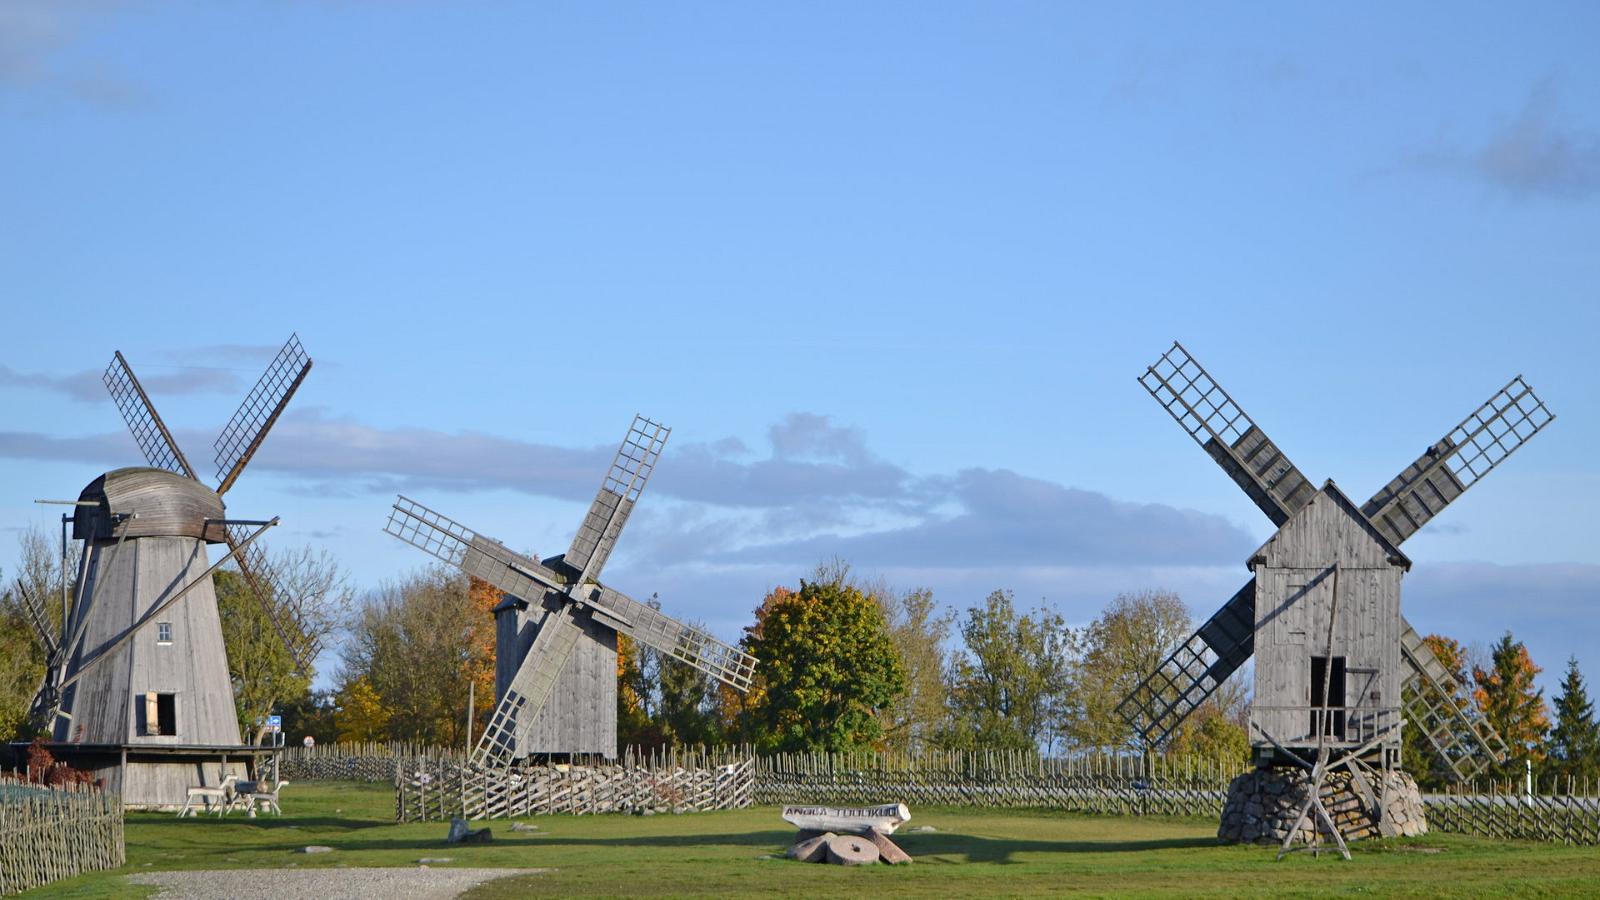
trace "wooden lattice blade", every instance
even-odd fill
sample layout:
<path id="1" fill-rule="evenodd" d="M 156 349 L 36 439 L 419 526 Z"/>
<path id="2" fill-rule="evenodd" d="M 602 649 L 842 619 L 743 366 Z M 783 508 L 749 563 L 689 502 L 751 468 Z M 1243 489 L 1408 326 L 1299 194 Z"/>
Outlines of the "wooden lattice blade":
<path id="1" fill-rule="evenodd" d="M 1226 603 L 1170 654 L 1165 661 L 1118 704 L 1117 713 L 1135 730 L 1147 748 L 1161 745 L 1193 711 L 1203 704 L 1252 654 L 1255 623 L 1255 581 L 1253 577 Z"/>
<path id="2" fill-rule="evenodd" d="M 586 514 L 564 558 L 565 563 L 580 573 L 580 580 L 596 580 L 612 551 L 632 509 L 650 476 L 671 429 L 642 416 L 636 416 L 613 459 L 595 499 Z"/>
<path id="3" fill-rule="evenodd" d="M 218 494 L 226 493 L 241 473 L 312 367 L 312 361 L 305 352 L 297 336 L 292 334 L 214 443 Z"/>
<path id="4" fill-rule="evenodd" d="M 150 465 L 192 478 L 196 477 L 192 468 L 119 350 L 103 375 L 103 381 L 141 451 Z"/>
<path id="5" fill-rule="evenodd" d="M 1509 754 L 1509 749 L 1500 735 L 1476 710 L 1457 702 L 1456 680 L 1411 625 L 1402 618 L 1401 655 L 1407 671 L 1403 686 L 1408 726 L 1419 728 L 1460 781 L 1471 781 L 1493 765 L 1504 761 Z"/>
<path id="6" fill-rule="evenodd" d="M 262 540 L 243 545 L 253 530 L 249 525 L 234 524 L 226 527 L 225 536 L 229 549 L 235 553 L 233 560 L 247 587 L 288 652 L 297 671 L 309 673 L 321 648 L 315 642 L 307 639 L 307 629 L 298 608 L 305 598 L 288 598 L 275 577 Z M 290 624 L 284 623 L 286 613 Z"/>
<path id="7" fill-rule="evenodd" d="M 1138 380 L 1195 442 L 1196 441 L 1279 527 L 1315 495 L 1315 488 L 1181 344 L 1175 343 Z"/>
<path id="8" fill-rule="evenodd" d="M 1448 505 L 1556 418 L 1519 375 L 1428 449 L 1367 502 L 1361 510 L 1392 543 L 1397 546 L 1421 528 Z"/>
<path id="9" fill-rule="evenodd" d="M 527 731 L 547 701 L 564 665 L 584 632 L 580 619 L 587 617 L 572 603 L 556 603 L 544 618 L 526 656 L 508 686 L 470 758 L 472 764 L 483 767 L 503 768 L 527 753 Z"/>
<path id="10" fill-rule="evenodd" d="M 609 588 L 601 586 L 584 586 L 591 589 L 581 596 L 594 607 L 597 620 L 673 658 L 684 662 L 741 691 L 749 691 L 754 674 L 755 658 L 699 629 L 676 620 L 656 609 Z"/>

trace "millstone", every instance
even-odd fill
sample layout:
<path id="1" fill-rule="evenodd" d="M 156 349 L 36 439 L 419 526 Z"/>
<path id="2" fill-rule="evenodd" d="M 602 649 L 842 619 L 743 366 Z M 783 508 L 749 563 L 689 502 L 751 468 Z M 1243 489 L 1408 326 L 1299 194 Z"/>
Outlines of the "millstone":
<path id="1" fill-rule="evenodd" d="M 827 856 L 830 863 L 850 866 L 874 864 L 880 859 L 879 850 L 871 840 L 863 836 L 846 834 L 836 836 L 827 841 Z"/>
<path id="2" fill-rule="evenodd" d="M 788 858 L 810 863 L 819 863 L 827 860 L 829 842 L 837 836 L 830 832 L 820 834 L 816 834 L 812 832 L 802 831 L 796 842 L 789 850 L 787 854 Z"/>
<path id="3" fill-rule="evenodd" d="M 878 851 L 882 861 L 891 865 L 909 864 L 914 860 L 887 836 L 872 830 L 864 836 L 872 842 Z"/>

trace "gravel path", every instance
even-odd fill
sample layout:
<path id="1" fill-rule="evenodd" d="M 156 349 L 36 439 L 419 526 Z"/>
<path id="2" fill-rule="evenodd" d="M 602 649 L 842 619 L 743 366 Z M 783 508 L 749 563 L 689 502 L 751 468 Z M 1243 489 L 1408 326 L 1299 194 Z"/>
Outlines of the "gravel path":
<path id="1" fill-rule="evenodd" d="M 137 873 L 126 877 L 133 884 L 156 885 L 165 888 L 153 896 L 162 900 L 282 900 L 286 897 L 304 897 L 319 900 L 364 900 L 377 897 L 392 900 L 448 900 L 481 883 L 508 876 L 539 873 L 544 869 L 438 868 L 350 868 L 205 870 Z"/>

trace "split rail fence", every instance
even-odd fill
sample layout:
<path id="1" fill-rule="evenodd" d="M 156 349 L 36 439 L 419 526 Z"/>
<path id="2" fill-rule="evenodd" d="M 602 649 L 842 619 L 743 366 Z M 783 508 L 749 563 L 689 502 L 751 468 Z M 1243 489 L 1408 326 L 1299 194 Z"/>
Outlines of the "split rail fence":
<path id="1" fill-rule="evenodd" d="M 119 795 L 83 785 L 49 787 L 25 783 L 21 778 L 0 774 L 0 895 L 9 895 L 87 872 L 121 867 L 125 861 L 123 810 Z"/>
<path id="2" fill-rule="evenodd" d="M 1220 816 L 1231 779 L 1246 770 L 1243 763 L 1199 757 L 1147 757 L 1101 753 L 1049 759 L 1021 751 L 932 751 L 914 755 L 897 753 L 779 754 L 757 758 L 756 803 L 860 804 L 878 802 L 1001 808 L 1040 808 L 1127 815 Z"/>
<path id="3" fill-rule="evenodd" d="M 748 750 L 673 749 L 651 753 L 626 752 L 615 761 L 592 764 L 548 764 L 496 769 L 470 767 L 458 759 L 406 758 L 399 761 L 395 780 L 397 821 L 405 822 L 455 818 L 478 819 L 557 814 L 676 813 L 742 808 L 753 804 L 755 760 Z"/>
<path id="4" fill-rule="evenodd" d="M 308 748 L 291 746 L 285 747 L 279 756 L 279 773 L 281 778 L 294 782 L 325 781 L 362 781 L 392 783 L 396 780 L 398 762 L 402 759 L 463 760 L 465 755 L 461 751 L 426 745 L 398 742 L 341 742 Z"/>
<path id="5" fill-rule="evenodd" d="M 286 749 L 279 765 L 289 780 L 367 780 L 395 784 L 398 820 L 618 812 L 682 812 L 789 803 L 857 805 L 878 802 L 999 808 L 1042 808 L 1120 815 L 1220 816 L 1229 783 L 1247 764 L 1208 758 L 1093 754 L 1047 760 L 1026 752 L 812 753 L 757 755 L 747 748 L 695 749 L 646 753 L 627 751 L 617 760 L 585 765 L 545 765 L 490 772 L 467 767 L 461 751 L 406 744 L 369 743 Z M 1515 782 L 1424 796 L 1430 829 L 1443 832 L 1600 847 L 1600 784 L 1550 784 L 1547 792 L 1526 796 Z"/>
<path id="6" fill-rule="evenodd" d="M 1600 846 L 1600 796 L 1596 796 L 1587 781 L 1581 786 L 1568 782 L 1565 790 L 1546 793 L 1526 793 L 1521 783 L 1513 781 L 1491 784 L 1487 791 L 1475 789 L 1470 792 L 1425 795 L 1424 800 L 1429 828 L 1434 831 L 1475 835 L 1499 839 L 1529 840 L 1587 846 Z"/>

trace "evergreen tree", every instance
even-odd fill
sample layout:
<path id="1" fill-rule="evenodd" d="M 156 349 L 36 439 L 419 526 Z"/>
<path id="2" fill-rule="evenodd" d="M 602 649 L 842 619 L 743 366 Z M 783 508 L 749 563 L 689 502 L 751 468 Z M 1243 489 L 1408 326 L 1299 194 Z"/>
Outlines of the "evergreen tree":
<path id="1" fill-rule="evenodd" d="M 1555 699 L 1556 724 L 1550 734 L 1549 748 L 1550 764 L 1547 770 L 1556 775 L 1578 779 L 1593 779 L 1600 776 L 1600 726 L 1596 722 L 1593 704 L 1587 695 L 1586 685 L 1578 667 L 1577 659 L 1573 657 L 1568 660 L 1567 672 L 1562 683 L 1562 694 Z"/>

